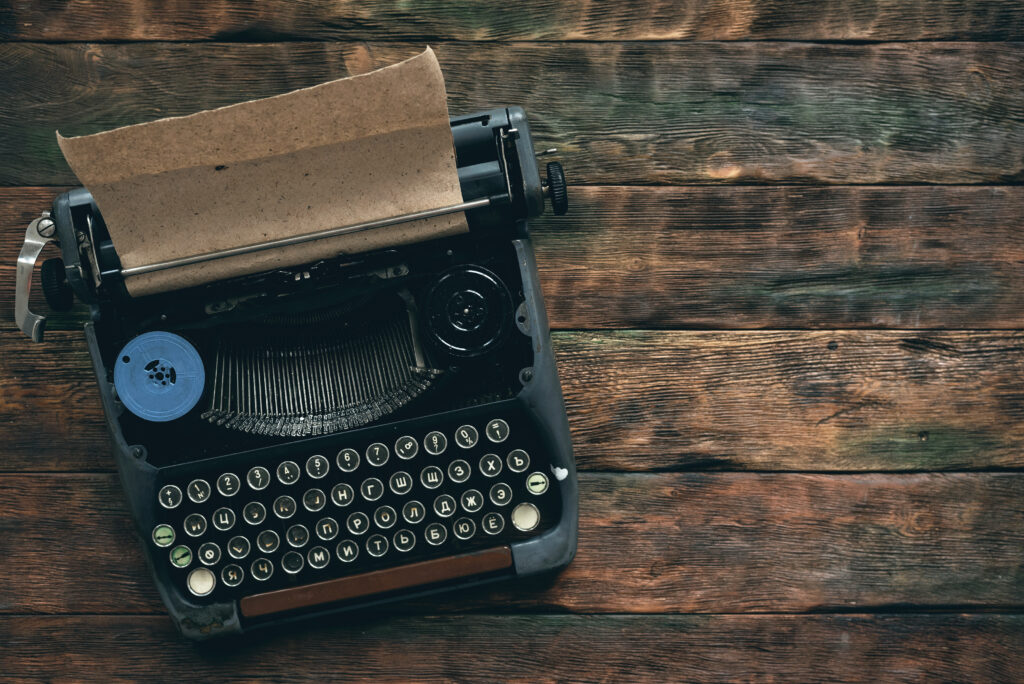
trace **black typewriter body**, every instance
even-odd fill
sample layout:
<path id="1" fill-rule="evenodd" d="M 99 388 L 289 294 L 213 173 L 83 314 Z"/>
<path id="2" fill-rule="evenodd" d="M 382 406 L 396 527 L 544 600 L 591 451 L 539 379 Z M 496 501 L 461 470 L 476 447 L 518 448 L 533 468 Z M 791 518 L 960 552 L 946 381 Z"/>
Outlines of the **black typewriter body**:
<path id="1" fill-rule="evenodd" d="M 562 169 L 549 163 L 546 182 L 541 179 L 524 112 L 513 106 L 451 119 L 463 200 L 490 198 L 490 204 L 466 211 L 471 230 L 464 235 L 333 259 L 145 297 L 129 297 L 100 212 L 85 188 L 57 196 L 48 226 L 61 248 L 62 268 L 44 265 L 44 290 L 53 309 L 70 304 L 70 292 L 91 306 L 85 332 L 125 493 L 161 596 L 184 636 L 199 640 L 269 627 L 302 618 L 561 568 L 571 561 L 576 549 L 577 485 L 567 420 L 526 220 L 542 212 L 548 196 L 559 214 L 567 207 Z M 149 420 L 130 410 L 116 388 L 117 373 L 145 374 L 134 380 L 164 386 L 184 381 L 184 371 L 160 356 L 131 359 L 126 350 L 145 355 L 147 346 L 129 347 L 132 341 L 156 330 L 187 340 L 203 363 L 202 395 L 192 409 L 172 420 Z M 19 325 L 37 340 L 42 336 L 42 319 L 19 306 Z"/>

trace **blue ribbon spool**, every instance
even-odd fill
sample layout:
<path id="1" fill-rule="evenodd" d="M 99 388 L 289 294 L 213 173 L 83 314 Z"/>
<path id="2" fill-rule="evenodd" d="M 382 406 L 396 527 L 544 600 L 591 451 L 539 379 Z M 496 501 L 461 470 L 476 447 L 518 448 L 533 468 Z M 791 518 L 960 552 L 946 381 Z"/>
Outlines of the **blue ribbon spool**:
<path id="1" fill-rule="evenodd" d="M 193 346 L 181 336 L 163 331 L 153 331 L 137 336 L 126 344 L 115 361 L 114 384 L 118 397 L 133 414 L 147 421 L 165 422 L 177 419 L 189 412 L 199 400 L 203 392 L 205 381 L 205 372 L 201 357 Z"/>

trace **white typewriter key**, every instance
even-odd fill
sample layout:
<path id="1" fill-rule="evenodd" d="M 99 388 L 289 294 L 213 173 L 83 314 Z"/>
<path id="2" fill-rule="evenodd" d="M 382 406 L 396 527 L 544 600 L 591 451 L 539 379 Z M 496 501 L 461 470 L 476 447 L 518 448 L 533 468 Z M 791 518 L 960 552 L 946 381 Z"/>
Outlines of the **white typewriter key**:
<path id="1" fill-rule="evenodd" d="M 460 459 L 456 459 L 449 464 L 448 469 L 448 476 L 453 482 L 460 483 L 466 482 L 470 476 L 471 472 L 469 464 L 464 460 Z"/>
<path id="2" fill-rule="evenodd" d="M 253 525 L 259 525 L 266 519 L 266 509 L 262 503 L 253 501 L 255 502 L 249 502 L 243 509 L 243 516 L 248 524 Z"/>
<path id="3" fill-rule="evenodd" d="M 251 489 L 258 491 L 265 489 L 270 484 L 270 474 L 268 470 L 261 466 L 257 466 L 250 469 L 246 476 L 247 482 Z"/>
<path id="4" fill-rule="evenodd" d="M 227 507 L 223 507 L 216 510 L 212 516 L 213 526 L 219 531 L 228 531 L 233 527 L 236 521 L 236 517 L 233 510 Z"/>
<path id="5" fill-rule="evenodd" d="M 283 555 L 281 561 L 282 569 L 289 574 L 295 574 L 302 570 L 304 563 L 304 558 L 300 553 L 293 551 L 289 551 Z"/>
<path id="6" fill-rule="evenodd" d="M 184 527 L 186 534 L 192 537 L 198 537 L 203 535 L 207 528 L 207 521 L 201 514 L 193 513 L 186 517 L 184 521 Z"/>
<path id="7" fill-rule="evenodd" d="M 293 484 L 298 481 L 301 473 L 298 465 L 292 461 L 283 461 L 277 468 L 277 478 L 282 484 L 289 485 Z"/>
<path id="8" fill-rule="evenodd" d="M 507 463 L 508 467 L 512 472 L 519 473 L 525 472 L 525 471 L 529 466 L 530 458 L 527 452 L 521 449 L 517 449 L 510 452 L 507 458 Z"/>
<path id="9" fill-rule="evenodd" d="M 209 595 L 214 589 L 216 582 L 216 578 L 213 572 L 206 568 L 201 567 L 193 570 L 188 574 L 187 583 L 190 592 L 197 597 L 203 597 Z"/>
<path id="10" fill-rule="evenodd" d="M 308 511 L 313 512 L 317 512 L 323 509 L 326 504 L 326 496 L 322 490 L 314 488 L 306 491 L 303 497 L 303 507 Z"/>
<path id="11" fill-rule="evenodd" d="M 345 483 L 339 483 L 332 488 L 331 493 L 332 502 L 339 507 L 344 507 L 349 505 L 352 501 L 354 497 L 354 491 L 351 486 Z"/>
<path id="12" fill-rule="evenodd" d="M 421 522 L 425 516 L 425 507 L 419 501 L 413 500 L 405 503 L 402 509 L 403 518 L 410 524 L 415 524 Z"/>
<path id="13" fill-rule="evenodd" d="M 548 490 L 549 484 L 549 478 L 542 472 L 537 471 L 529 475 L 526 482 L 528 491 L 535 495 L 539 495 L 543 494 Z"/>
<path id="14" fill-rule="evenodd" d="M 158 497 L 161 506 L 167 509 L 173 509 L 180 505 L 182 498 L 182 493 L 179 487 L 172 485 L 165 485 L 160 490 Z"/>
<path id="15" fill-rule="evenodd" d="M 378 508 L 374 514 L 374 521 L 379 528 L 384 529 L 389 529 L 396 523 L 397 515 L 394 509 L 390 506 L 385 505 Z"/>
<path id="16" fill-rule="evenodd" d="M 297 505 L 295 501 L 292 497 L 285 495 L 281 495 L 274 500 L 273 509 L 276 516 L 281 519 L 287 519 L 293 516 L 297 509 Z"/>
<path id="17" fill-rule="evenodd" d="M 229 564 L 222 569 L 221 574 L 221 580 L 227 587 L 237 587 L 242 581 L 244 576 L 244 572 L 240 566 L 236 564 Z"/>
<path id="18" fill-rule="evenodd" d="M 344 562 L 352 562 L 359 556 L 359 547 L 353 540 L 345 540 L 338 543 L 336 547 L 336 554 L 339 559 Z"/>
<path id="19" fill-rule="evenodd" d="M 221 555 L 221 549 L 216 543 L 210 542 L 206 542 L 199 547 L 198 552 L 198 556 L 201 563 L 210 566 L 215 565 L 220 561 Z"/>
<path id="20" fill-rule="evenodd" d="M 232 538 L 228 543 L 227 549 L 230 556 L 237 560 L 243 559 L 249 554 L 251 546 L 247 538 L 239 535 Z"/>
<path id="21" fill-rule="evenodd" d="M 262 553 L 272 553 L 278 549 L 280 544 L 280 539 L 278 534 L 275 531 L 267 529 L 260 532 L 256 539 L 257 546 Z"/>
<path id="22" fill-rule="evenodd" d="M 486 425 L 485 432 L 490 441 L 496 443 L 504 442 L 508 438 L 510 430 L 509 425 L 502 419 L 493 419 Z"/>
<path id="23" fill-rule="evenodd" d="M 351 534 L 360 535 L 365 533 L 369 526 L 369 518 L 363 512 L 355 512 L 348 516 L 346 523 L 346 527 Z"/>
<path id="24" fill-rule="evenodd" d="M 488 477 L 496 477 L 502 471 L 502 459 L 495 454 L 486 454 L 480 459 L 479 468 L 481 473 Z"/>
<path id="25" fill-rule="evenodd" d="M 504 483 L 497 483 L 491 487 L 489 494 L 489 498 L 494 505 L 501 506 L 507 505 L 512 500 L 512 491 L 510 486 Z"/>
<path id="26" fill-rule="evenodd" d="M 192 558 L 192 552 L 190 548 L 184 545 L 178 545 L 171 550 L 169 554 L 170 561 L 175 567 L 184 568 L 191 564 Z"/>
<path id="27" fill-rule="evenodd" d="M 447 494 L 442 494 L 435 499 L 433 506 L 434 511 L 439 517 L 446 518 L 451 516 L 455 511 L 456 503 L 454 498 Z"/>
<path id="28" fill-rule="evenodd" d="M 464 449 L 469 449 L 473 447 L 477 444 L 479 436 L 476 428 L 470 425 L 463 425 L 456 430 L 455 435 L 455 441 L 458 446 Z"/>
<path id="29" fill-rule="evenodd" d="M 461 505 L 464 510 L 471 513 L 479 511 L 483 505 L 483 495 L 477 489 L 471 489 L 466 491 L 461 495 L 460 500 Z"/>
<path id="30" fill-rule="evenodd" d="M 224 473 L 217 478 L 216 484 L 218 492 L 225 497 L 229 497 L 233 496 L 239 491 L 241 484 L 239 477 L 232 473 Z"/>
<path id="31" fill-rule="evenodd" d="M 395 441 L 395 451 L 399 458 L 406 460 L 411 459 L 417 455 L 419 446 L 417 440 L 410 436 L 404 436 Z"/>
<path id="32" fill-rule="evenodd" d="M 393 474 L 389 481 L 390 490 L 397 495 L 405 495 L 411 490 L 413 483 L 411 476 L 407 473 L 403 471 L 398 471 Z"/>
<path id="33" fill-rule="evenodd" d="M 155 544 L 160 547 L 166 547 L 173 543 L 175 539 L 175 534 L 174 530 L 170 525 L 164 524 L 160 524 L 155 527 L 152 534 L 152 537 Z"/>
<path id="34" fill-rule="evenodd" d="M 329 462 L 323 455 L 314 455 L 309 458 L 306 463 L 306 472 L 311 478 L 318 479 L 322 478 L 328 474 L 329 468 Z"/>
<path id="35" fill-rule="evenodd" d="M 461 540 L 468 540 L 475 534 L 476 526 L 472 519 L 464 517 L 455 521 L 453 528 L 456 537 Z"/>
<path id="36" fill-rule="evenodd" d="M 428 489 L 435 489 L 441 485 L 443 481 L 443 471 L 436 466 L 431 465 L 425 468 L 420 475 L 421 484 Z"/>
<path id="37" fill-rule="evenodd" d="M 187 488 L 188 498 L 195 503 L 202 503 L 209 499 L 211 493 L 211 489 L 209 483 L 202 479 L 197 478 L 190 482 Z"/>
<path id="38" fill-rule="evenodd" d="M 424 447 L 426 451 L 432 455 L 438 455 L 444 452 L 447 446 L 447 440 L 444 434 L 439 431 L 433 431 L 428 433 L 424 439 Z"/>
<path id="39" fill-rule="evenodd" d="M 360 455 L 353 449 L 348 448 L 340 450 L 336 457 L 336 462 L 339 469 L 346 473 L 350 473 L 356 470 L 360 461 Z"/>
<path id="40" fill-rule="evenodd" d="M 393 537 L 393 544 L 396 549 L 401 552 L 409 552 L 415 545 L 415 536 L 412 532 L 403 529 L 395 533 Z"/>
<path id="41" fill-rule="evenodd" d="M 536 506 L 530 503 L 521 503 L 514 508 L 511 515 L 511 519 L 514 526 L 520 531 L 526 532 L 535 529 L 539 523 L 540 519 L 539 511 Z"/>
<path id="42" fill-rule="evenodd" d="M 426 540 L 430 545 L 437 546 L 443 544 L 447 537 L 447 530 L 444 525 L 437 523 L 432 523 L 425 528 L 424 535 Z"/>
<path id="43" fill-rule="evenodd" d="M 490 512 L 483 517 L 481 523 L 482 528 L 488 535 L 497 535 L 504 529 L 504 518 L 498 513 L 494 512 Z"/>
<path id="44" fill-rule="evenodd" d="M 378 442 L 368 446 L 365 453 L 366 458 L 369 463 L 374 466 L 382 466 L 387 463 L 390 453 L 387 446 Z"/>
<path id="45" fill-rule="evenodd" d="M 378 479 L 373 477 L 365 479 L 359 488 L 364 499 L 371 502 L 380 499 L 384 492 L 384 486 L 380 479 Z"/>
<path id="46" fill-rule="evenodd" d="M 291 526 L 286 533 L 286 539 L 289 545 L 294 548 L 301 548 L 307 543 L 310 537 L 308 529 L 303 524 L 297 524 Z"/>
<path id="47" fill-rule="evenodd" d="M 254 561 L 250 567 L 250 573 L 257 581 L 265 581 L 271 577 L 273 573 L 273 564 L 268 560 L 264 558 L 259 558 Z"/>
<path id="48" fill-rule="evenodd" d="M 316 525 L 316 533 L 319 538 L 325 541 L 333 540 L 338 535 L 339 527 L 337 521 L 329 517 L 325 517 L 318 521 Z"/>
<path id="49" fill-rule="evenodd" d="M 315 546 L 310 549 L 307 554 L 307 561 L 312 568 L 317 569 L 322 569 L 328 565 L 330 558 L 330 553 L 323 546 Z"/>
<path id="50" fill-rule="evenodd" d="M 388 540 L 382 535 L 378 534 L 374 534 L 367 539 L 366 546 L 368 552 L 371 556 L 380 557 L 386 553 L 388 549 Z"/>

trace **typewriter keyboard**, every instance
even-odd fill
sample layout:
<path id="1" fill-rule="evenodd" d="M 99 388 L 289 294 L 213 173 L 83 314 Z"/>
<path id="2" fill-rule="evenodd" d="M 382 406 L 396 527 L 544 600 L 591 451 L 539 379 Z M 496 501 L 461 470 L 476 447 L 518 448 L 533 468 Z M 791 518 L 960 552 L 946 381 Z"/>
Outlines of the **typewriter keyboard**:
<path id="1" fill-rule="evenodd" d="M 557 524 L 562 502 L 557 494 L 559 470 L 552 467 L 523 425 L 519 435 L 512 419 L 494 418 L 426 430 L 416 434 L 376 434 L 377 440 L 287 454 L 272 460 L 242 463 L 221 472 L 187 473 L 181 479 L 168 480 L 157 490 L 157 523 L 151 532 L 151 543 L 169 566 L 171 576 L 194 600 L 222 600 L 507 544 L 534 536 Z"/>

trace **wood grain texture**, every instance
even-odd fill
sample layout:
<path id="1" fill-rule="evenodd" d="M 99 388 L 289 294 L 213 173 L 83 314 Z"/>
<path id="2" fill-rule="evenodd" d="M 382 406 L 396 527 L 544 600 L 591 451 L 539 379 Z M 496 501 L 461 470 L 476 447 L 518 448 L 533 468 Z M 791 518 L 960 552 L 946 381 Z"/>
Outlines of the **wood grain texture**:
<path id="1" fill-rule="evenodd" d="M 706 473 L 702 474 L 584 474 L 580 480 L 580 533 L 577 559 L 553 581 L 532 581 L 403 603 L 399 611 L 535 610 L 582 613 L 735 613 L 890 609 L 896 607 L 1018 610 L 1024 606 L 1024 572 L 1019 561 L 1024 538 L 1024 474 L 831 475 Z M 0 551 L 6 560 L 0 567 L 0 613 L 162 613 L 114 475 L 0 475 L 0 493 L 6 503 L 1 519 Z"/>
<path id="2" fill-rule="evenodd" d="M 1024 370 L 1024 333 L 1020 332 L 665 332 L 556 332 L 554 342 L 578 464 L 581 469 L 625 471 L 696 469 L 806 470 L 815 471 L 933 470 L 1024 467 L 1024 397 L 1019 386 Z M 0 342 L 0 443 L 4 444 L 3 471 L 45 471 L 112 470 L 113 464 L 94 377 L 81 332 L 52 332 L 45 344 L 34 344 L 17 331 L 3 331 Z"/>
<path id="3" fill-rule="evenodd" d="M 0 12 L 0 39 L 31 41 L 222 40 L 366 39 L 542 40 L 764 40 L 1016 40 L 1024 36 L 1024 7 L 996 0 L 953 1 L 853 0 L 841 3 L 770 0 L 718 0 L 650 3 L 639 0 L 611 3 L 533 0 L 506 7 L 463 1 L 419 0 L 397 4 L 383 1 L 319 0 L 300 2 L 276 0 L 242 4 L 226 0 L 163 2 L 152 0 L 118 0 L 95 4 L 67 3 L 54 0 L 19 2 Z"/>
<path id="4" fill-rule="evenodd" d="M 1024 94 L 1018 79 L 1024 67 L 1024 51 L 1016 44 L 982 43 L 830 45 L 775 43 L 661 43 L 435 44 L 446 77 L 451 111 L 464 112 L 501 104 L 522 104 L 531 114 L 537 146 L 560 148 L 571 182 L 586 184 L 787 183 L 1012 183 L 1024 180 Z M 270 44 L 47 44 L 11 43 L 0 45 L 0 91 L 9 94 L 0 103 L 0 185 L 55 185 L 75 182 L 57 150 L 53 133 L 80 134 L 275 94 L 395 62 L 422 49 L 422 43 L 294 43 Z"/>
<path id="5" fill-rule="evenodd" d="M 1024 665 L 1024 617 L 1015 615 L 647 616 L 590 616 L 521 615 L 416 617 L 348 623 L 335 619 L 312 628 L 290 629 L 271 637 L 250 637 L 243 642 L 199 650 L 179 639 L 167 618 L 122 616 L 0 617 L 0 640 L 9 646 L 0 653 L 0 667 L 10 681 L 135 681 L 161 674 L 187 673 L 187 678 L 205 681 L 275 679 L 287 672 L 289 681 L 490 682 L 496 680 L 530 682 L 593 681 L 616 682 L 715 681 L 915 682 L 920 681 L 1007 682 L 1018 679 Z"/>
<path id="6" fill-rule="evenodd" d="M 1019 328 L 1024 326 L 1024 270 L 1024 187 L 832 187 L 828 188 L 700 187 L 674 188 L 575 186 L 571 192 L 572 212 L 564 217 L 542 216 L 531 225 L 549 315 L 553 328 L 856 328 Z M 25 227 L 62 188 L 0 188 L 0 282 L 12 282 Z M 53 316 L 49 329 L 80 329 L 88 313 L 81 305 L 74 313 Z M 14 288 L 0 288 L 0 312 L 12 310 Z M 36 287 L 35 307 L 45 310 L 40 288 Z M 3 317 L 0 328 L 14 329 L 13 318 Z"/>

